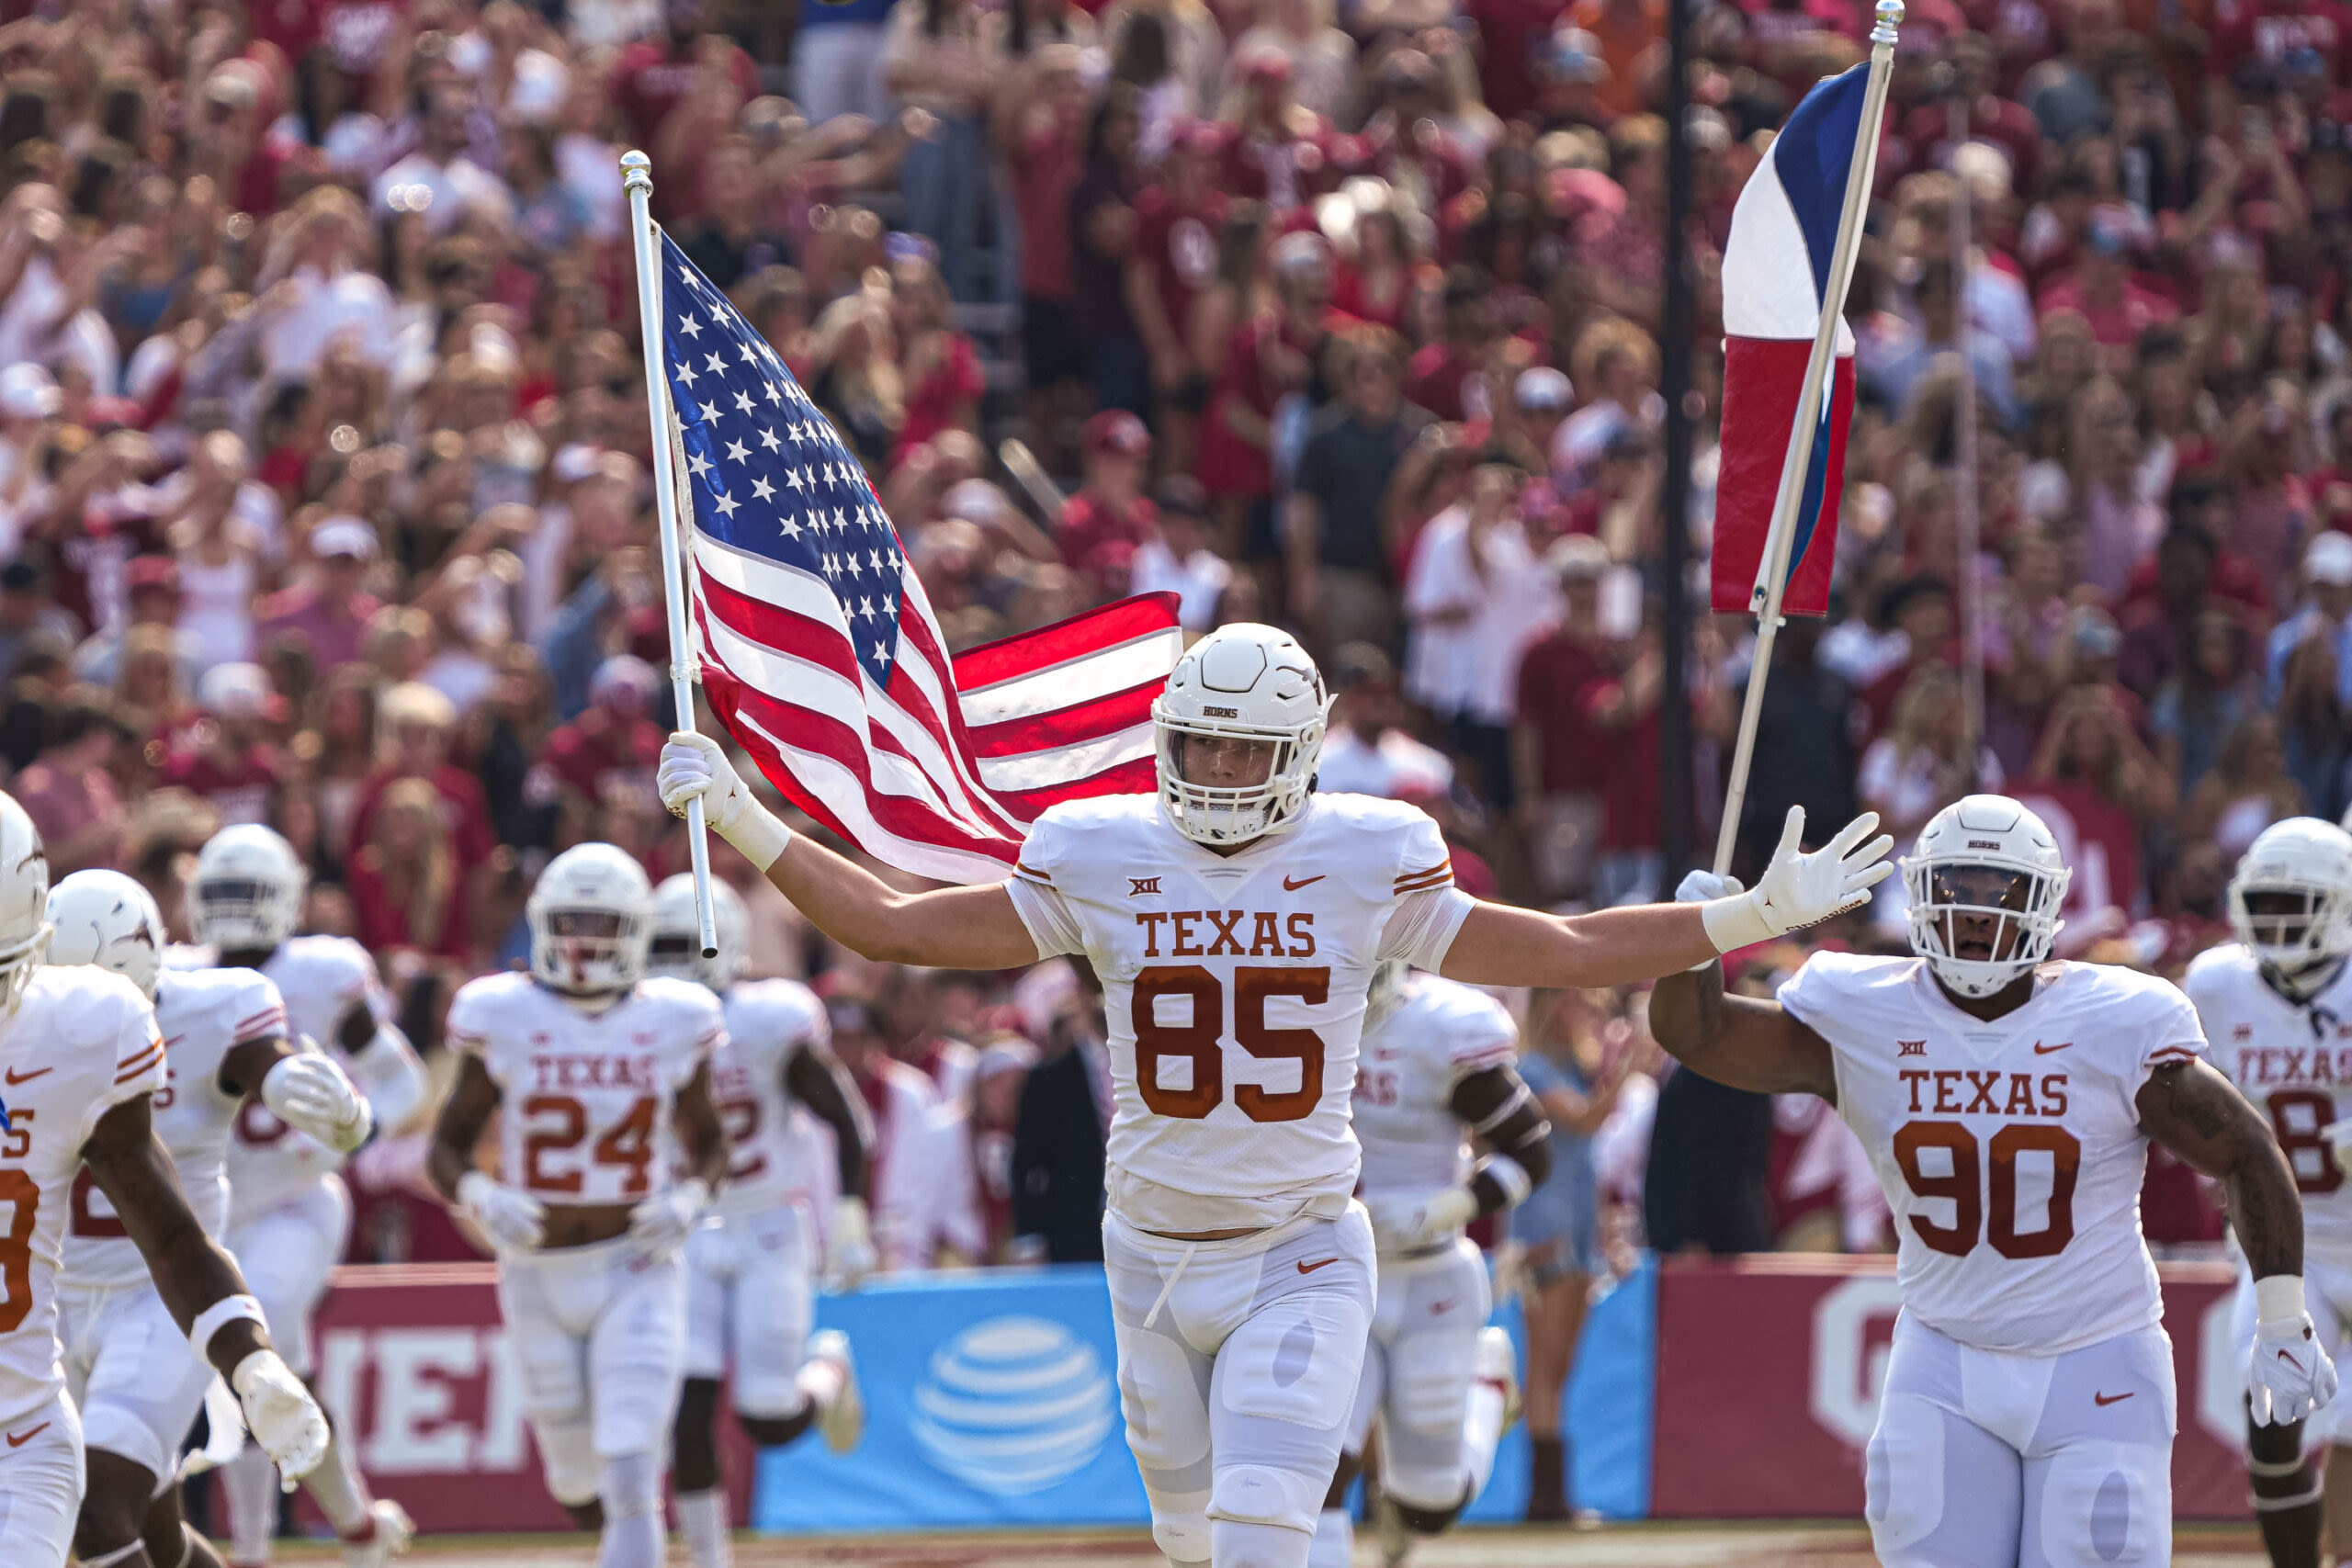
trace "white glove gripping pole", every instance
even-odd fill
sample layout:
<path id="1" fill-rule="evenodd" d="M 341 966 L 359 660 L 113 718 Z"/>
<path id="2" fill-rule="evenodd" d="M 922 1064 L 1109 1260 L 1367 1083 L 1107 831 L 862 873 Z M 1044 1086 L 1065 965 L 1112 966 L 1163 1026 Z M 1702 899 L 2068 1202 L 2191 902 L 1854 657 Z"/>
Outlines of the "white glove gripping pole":
<path id="1" fill-rule="evenodd" d="M 631 236 L 636 265 L 643 355 L 652 427 L 652 458 L 675 722 L 680 729 L 694 729 L 695 715 L 683 571 L 684 566 L 671 427 L 674 422 L 662 367 L 660 258 L 655 229 L 650 216 L 650 160 L 644 152 L 631 150 L 620 161 L 630 213 Z M 706 824 L 702 802 L 689 801 L 686 817 L 700 947 L 704 958 L 715 957 L 718 950 Z"/>
<path id="2" fill-rule="evenodd" d="M 1727 875 L 1745 804 L 1749 770 L 1793 546 L 1794 525 L 1826 383 L 1834 372 L 1836 342 L 1862 233 L 1864 210 L 1872 184 L 1897 30 L 1905 14 L 1902 0 L 1877 0 L 1860 130 L 1849 169 L 1840 220 L 1818 326 L 1784 459 L 1760 570 L 1758 631 L 1713 868 L 1716 875 Z"/>

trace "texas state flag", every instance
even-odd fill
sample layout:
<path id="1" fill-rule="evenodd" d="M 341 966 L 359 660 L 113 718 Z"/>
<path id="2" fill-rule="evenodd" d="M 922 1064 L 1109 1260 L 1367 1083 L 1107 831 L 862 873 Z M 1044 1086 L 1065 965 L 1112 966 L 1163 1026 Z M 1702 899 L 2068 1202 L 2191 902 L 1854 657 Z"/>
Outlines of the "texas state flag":
<path id="1" fill-rule="evenodd" d="M 1716 611 L 1747 611 L 1758 591 L 1769 528 L 1827 288 L 1847 181 L 1860 128 L 1869 67 L 1860 65 L 1816 85 L 1792 113 L 1739 196 L 1721 270 L 1726 347 L 1711 599 Z M 1826 615 L 1847 438 L 1854 400 L 1854 338 L 1843 320 L 1838 323 L 1832 377 L 1817 423 L 1801 454 L 1806 464 L 1782 605 L 1785 615 Z"/>

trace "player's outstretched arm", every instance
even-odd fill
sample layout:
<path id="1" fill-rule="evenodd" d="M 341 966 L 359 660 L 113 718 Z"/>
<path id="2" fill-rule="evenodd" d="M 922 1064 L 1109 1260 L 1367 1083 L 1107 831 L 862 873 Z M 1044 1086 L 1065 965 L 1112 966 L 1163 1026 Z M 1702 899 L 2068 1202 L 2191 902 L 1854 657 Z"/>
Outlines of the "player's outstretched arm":
<path id="1" fill-rule="evenodd" d="M 1661 978 L 1652 991 L 1648 1018 L 1653 1037 L 1682 1065 L 1725 1087 L 1769 1093 L 1810 1092 L 1835 1104 L 1834 1053 L 1823 1037 L 1776 1002 L 1726 993 L 1720 964 L 1711 957 L 1693 967 Z M 1693 871 L 1678 890 L 1678 899 L 1686 904 L 1720 897 L 1739 886 L 1736 880 Z"/>
<path id="2" fill-rule="evenodd" d="M 461 1055 L 458 1079 L 436 1120 L 426 1164 L 426 1175 L 438 1191 L 481 1231 L 499 1250 L 526 1251 L 536 1249 L 543 1236 L 545 1206 L 526 1192 L 495 1180 L 474 1165 L 474 1154 L 483 1132 L 501 1103 L 502 1093 L 479 1057 L 468 1052 Z"/>
<path id="3" fill-rule="evenodd" d="M 1599 987 L 1663 977 L 1717 956 L 1831 918 L 1865 901 L 1871 887 L 1894 870 L 1884 858 L 1894 840 L 1875 832 L 1879 818 L 1870 812 L 1853 820 L 1818 852 L 1803 852 L 1804 809 L 1792 807 L 1778 850 L 1755 890 L 1730 890 L 1702 901 L 1611 908 L 1566 918 L 1482 902 L 1464 919 L 1441 971 L 1448 978 L 1481 985 Z"/>
<path id="4" fill-rule="evenodd" d="M 2266 1120 L 2222 1074 L 2200 1059 L 2156 1066 L 2134 1097 L 2141 1126 L 2147 1135 L 2197 1170 L 2222 1182 L 2233 1232 L 2254 1274 L 2257 1311 L 2256 1337 L 2248 1369 L 2253 1419 L 2261 1425 L 2295 1423 L 2329 1401 L 2336 1385 L 2336 1371 L 2319 1344 L 2304 1302 L 2302 1213 L 2290 1167 Z"/>
<path id="5" fill-rule="evenodd" d="M 309 1393 L 272 1348 L 262 1316 L 233 1258 L 206 1234 L 188 1205 L 171 1157 L 153 1131 L 150 1100 L 142 1095 L 117 1104 L 101 1117 L 82 1151 L 85 1164 L 143 1256 L 159 1295 L 177 1322 L 238 1395 L 256 1441 L 291 1485 L 293 1480 L 317 1468 L 330 1437 L 325 1417 Z"/>
<path id="6" fill-rule="evenodd" d="M 662 754 L 657 784 L 665 807 L 682 816 L 689 800 L 702 798 L 708 826 L 743 854 L 827 936 L 872 960 L 957 969 L 1002 969 L 1036 961 L 1037 946 L 1002 884 L 902 894 L 852 862 L 795 833 L 752 796 L 716 741 L 695 732 L 675 732 Z"/>
<path id="7" fill-rule="evenodd" d="M 783 1075 L 786 1090 L 833 1130 L 840 1186 L 826 1246 L 829 1272 L 843 1286 L 852 1289 L 878 1268 L 878 1255 L 872 1239 L 869 1206 L 871 1156 L 876 1137 L 864 1100 L 844 1068 L 827 1046 L 810 1041 L 797 1047 L 786 1060 Z"/>

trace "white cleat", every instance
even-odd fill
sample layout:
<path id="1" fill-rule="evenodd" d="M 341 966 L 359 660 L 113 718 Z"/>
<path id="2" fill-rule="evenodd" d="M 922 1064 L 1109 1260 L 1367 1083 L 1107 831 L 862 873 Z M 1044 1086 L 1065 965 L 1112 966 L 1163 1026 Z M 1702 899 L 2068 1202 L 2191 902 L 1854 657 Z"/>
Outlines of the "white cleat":
<path id="1" fill-rule="evenodd" d="M 820 1408 L 815 1425 L 827 1448 L 835 1454 L 847 1454 L 858 1445 L 863 1434 L 865 1414 L 850 1344 L 841 1330 L 826 1329 L 810 1336 L 807 1351 L 810 1359 L 834 1361 L 842 1374 L 841 1387 L 833 1398 Z"/>
<path id="2" fill-rule="evenodd" d="M 1415 1538 L 1406 1525 L 1395 1501 L 1384 1488 L 1374 1496 L 1371 1509 L 1383 1568 L 1404 1568 L 1412 1551 Z"/>
<path id="3" fill-rule="evenodd" d="M 1516 1353 L 1509 1336 L 1503 1328 L 1490 1325 L 1481 1330 L 1474 1362 L 1474 1373 L 1478 1380 L 1495 1384 L 1504 1392 L 1504 1409 L 1500 1431 L 1506 1433 L 1519 1421 L 1522 1407 Z"/>
<path id="4" fill-rule="evenodd" d="M 391 1500 L 379 1498 L 370 1505 L 367 1534 L 356 1540 L 345 1539 L 342 1547 L 344 1568 L 382 1568 L 406 1554 L 414 1536 L 414 1524 L 402 1506 Z"/>

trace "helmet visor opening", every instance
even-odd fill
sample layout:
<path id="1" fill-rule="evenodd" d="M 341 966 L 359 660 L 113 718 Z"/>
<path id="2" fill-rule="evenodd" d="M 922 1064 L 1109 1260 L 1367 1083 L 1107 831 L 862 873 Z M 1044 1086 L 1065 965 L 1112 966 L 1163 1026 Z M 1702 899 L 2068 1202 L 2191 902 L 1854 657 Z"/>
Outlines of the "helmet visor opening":
<path id="1" fill-rule="evenodd" d="M 2006 962 L 2018 956 L 2028 941 L 2023 916 L 2041 906 L 2046 878 L 2030 872 L 1986 865 L 1948 864 L 1934 866 L 1928 878 L 1927 908 L 1945 956 L 1970 962 Z"/>
<path id="2" fill-rule="evenodd" d="M 629 919 L 619 911 L 597 909 L 560 909 L 549 912 L 547 918 L 548 933 L 558 939 L 618 942 L 626 933 Z"/>
<path id="3" fill-rule="evenodd" d="M 699 956 L 699 942 L 693 933 L 672 931 L 656 933 L 650 943 L 649 957 L 657 964 L 666 962 L 674 963 Z"/>
<path id="4" fill-rule="evenodd" d="M 2274 887 L 2246 889 L 2242 896 L 2249 941 L 2256 948 L 2300 949 L 2309 941 L 2313 921 L 2319 914 L 2325 897 L 2316 888 Z"/>
<path id="5" fill-rule="evenodd" d="M 1264 786 L 1280 770 L 1289 741 L 1226 733 L 1201 733 L 1170 727 L 1170 750 L 1171 764 L 1180 781 L 1200 789 L 1256 789 Z"/>
<path id="6" fill-rule="evenodd" d="M 220 905 L 231 908 L 248 908 L 261 903 L 272 890 L 263 883 L 250 879 L 215 878 L 200 882 L 196 887 L 196 898 L 200 905 Z"/>

